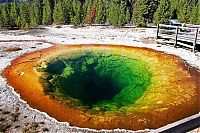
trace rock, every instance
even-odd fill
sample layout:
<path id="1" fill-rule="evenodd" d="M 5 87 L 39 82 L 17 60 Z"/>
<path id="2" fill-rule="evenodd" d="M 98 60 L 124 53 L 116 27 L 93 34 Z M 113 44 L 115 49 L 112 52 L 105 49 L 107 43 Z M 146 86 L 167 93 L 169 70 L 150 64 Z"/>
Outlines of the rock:
<path id="1" fill-rule="evenodd" d="M 22 48 L 18 47 L 10 47 L 6 49 L 5 48 L 4 52 L 10 52 L 24 50 Z"/>

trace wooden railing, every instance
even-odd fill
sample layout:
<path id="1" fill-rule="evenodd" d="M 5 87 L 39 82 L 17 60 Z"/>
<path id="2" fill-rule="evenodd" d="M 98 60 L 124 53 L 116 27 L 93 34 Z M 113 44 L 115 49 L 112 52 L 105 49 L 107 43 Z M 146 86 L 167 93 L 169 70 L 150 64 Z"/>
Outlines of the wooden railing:
<path id="1" fill-rule="evenodd" d="M 199 28 L 192 28 L 188 27 L 174 26 L 170 25 L 158 24 L 157 26 L 157 30 L 156 41 L 159 43 L 164 43 L 173 44 L 175 48 L 178 45 L 183 46 L 189 48 L 191 48 L 194 52 L 196 49 L 197 45 L 200 45 L 200 41 Z"/>

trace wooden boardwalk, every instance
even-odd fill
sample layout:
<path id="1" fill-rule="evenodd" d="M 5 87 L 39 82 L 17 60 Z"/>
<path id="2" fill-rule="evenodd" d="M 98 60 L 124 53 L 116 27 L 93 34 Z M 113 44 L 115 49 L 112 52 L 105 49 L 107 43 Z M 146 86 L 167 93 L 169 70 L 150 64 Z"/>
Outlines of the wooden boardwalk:
<path id="1" fill-rule="evenodd" d="M 200 46 L 200 33 L 199 35 L 200 30 L 199 28 L 183 27 L 179 26 L 175 26 L 160 24 L 158 24 L 157 27 L 157 31 L 156 42 L 159 43 L 169 44 L 173 44 L 174 47 L 181 46 L 183 46 L 192 49 L 195 53 L 196 48 Z"/>

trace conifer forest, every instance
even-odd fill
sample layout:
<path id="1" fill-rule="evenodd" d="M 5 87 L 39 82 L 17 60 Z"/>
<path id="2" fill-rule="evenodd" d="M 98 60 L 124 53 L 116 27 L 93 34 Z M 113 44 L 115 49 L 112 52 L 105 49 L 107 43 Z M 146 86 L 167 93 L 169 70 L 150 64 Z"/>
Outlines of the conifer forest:
<path id="1" fill-rule="evenodd" d="M 0 3 L 0 28 L 7 29 L 21 29 L 36 28 L 40 25 L 50 25 L 54 24 L 58 25 L 63 24 L 71 24 L 75 26 L 81 26 L 87 24 L 107 24 L 112 25 L 116 27 L 121 27 L 126 24 L 131 24 L 135 25 L 139 27 L 145 27 L 148 23 L 152 23 L 156 24 L 161 23 L 166 23 L 170 19 L 178 19 L 181 23 L 200 24 L 200 0 L 42 0 L 14 1 L 8 1 Z"/>

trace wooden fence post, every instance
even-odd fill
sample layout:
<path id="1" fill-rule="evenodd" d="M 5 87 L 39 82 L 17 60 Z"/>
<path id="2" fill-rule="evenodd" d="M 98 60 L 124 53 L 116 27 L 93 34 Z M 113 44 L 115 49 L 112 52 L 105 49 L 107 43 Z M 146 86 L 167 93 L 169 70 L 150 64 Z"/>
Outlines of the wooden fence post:
<path id="1" fill-rule="evenodd" d="M 159 31 L 159 24 L 157 24 L 157 30 L 156 39 L 158 39 Z"/>
<path id="2" fill-rule="evenodd" d="M 179 27 L 177 25 L 176 30 L 175 35 L 176 33 L 174 46 L 176 49 L 178 38 L 178 33 Z"/>
<path id="3" fill-rule="evenodd" d="M 198 33 L 198 29 L 197 27 L 195 37 L 193 45 L 193 52 L 195 52 L 196 45 L 197 41 Z"/>

